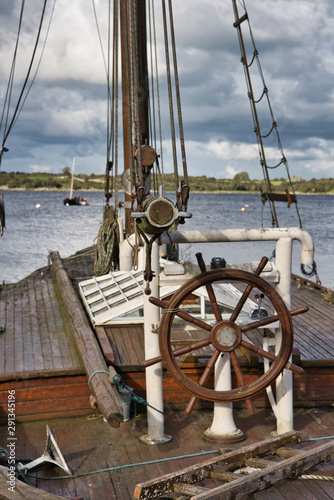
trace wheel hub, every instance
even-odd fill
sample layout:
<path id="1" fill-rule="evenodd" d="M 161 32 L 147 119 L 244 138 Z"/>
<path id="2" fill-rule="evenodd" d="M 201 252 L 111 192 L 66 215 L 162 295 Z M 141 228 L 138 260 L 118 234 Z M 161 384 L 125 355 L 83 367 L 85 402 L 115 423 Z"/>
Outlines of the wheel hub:
<path id="1" fill-rule="evenodd" d="M 214 346 L 217 349 L 223 352 L 230 352 L 237 348 L 242 339 L 241 331 L 237 324 L 229 321 L 219 321 L 213 328 L 211 332 L 211 341 Z"/>

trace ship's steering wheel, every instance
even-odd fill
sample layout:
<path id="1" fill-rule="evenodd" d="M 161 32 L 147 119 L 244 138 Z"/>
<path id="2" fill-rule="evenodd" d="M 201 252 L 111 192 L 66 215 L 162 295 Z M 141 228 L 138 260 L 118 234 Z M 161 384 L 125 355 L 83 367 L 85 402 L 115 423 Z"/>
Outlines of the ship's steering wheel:
<path id="1" fill-rule="evenodd" d="M 150 366 L 162 360 L 177 383 L 192 395 L 191 399 L 186 409 L 186 414 L 191 412 L 197 398 L 217 402 L 231 402 L 246 400 L 249 411 L 253 414 L 253 410 L 250 398 L 258 393 L 271 384 L 282 371 L 287 368 L 299 374 L 303 372 L 302 368 L 289 363 L 293 342 L 293 328 L 291 316 L 308 311 L 308 307 L 302 307 L 290 312 L 287 308 L 282 298 L 274 288 L 259 276 L 268 261 L 266 257 L 262 258 L 255 274 L 241 270 L 233 269 L 218 269 L 207 271 L 201 254 L 196 254 L 202 273 L 189 280 L 173 295 L 168 303 L 164 302 L 153 297 L 149 299 L 152 303 L 164 309 L 159 328 L 159 340 L 161 357 L 145 361 L 145 366 Z M 259 320 L 239 326 L 237 320 L 243 307 L 251 292 L 255 287 L 270 300 L 275 313 Z M 239 386 L 228 391 L 219 391 L 206 387 L 210 375 L 220 355 L 229 352 L 232 364 Z M 235 351 L 240 346 L 270 360 L 271 364 L 269 369 L 253 382 L 246 384 Z M 213 353 L 198 383 L 190 379 L 182 370 L 177 362 L 177 357 L 197 350 L 210 345 L 213 349 Z M 277 322 L 281 323 L 282 339 L 279 352 L 275 355 L 256 346 L 245 336 L 250 331 Z M 190 295 L 202 286 L 206 287 L 216 321 L 213 326 L 204 321 L 182 310 L 182 304 Z M 236 306 L 228 320 L 223 319 L 219 306 L 216 299 L 213 284 L 240 282 L 247 285 L 240 297 Z M 196 326 L 207 332 L 207 337 L 203 340 L 194 340 L 194 343 L 173 350 L 171 339 L 174 317 L 178 317 Z"/>

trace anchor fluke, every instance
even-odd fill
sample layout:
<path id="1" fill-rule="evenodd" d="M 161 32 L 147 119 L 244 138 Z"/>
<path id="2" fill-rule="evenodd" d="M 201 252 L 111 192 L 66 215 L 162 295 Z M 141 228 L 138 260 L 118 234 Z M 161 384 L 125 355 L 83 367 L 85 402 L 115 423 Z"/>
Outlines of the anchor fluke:
<path id="1" fill-rule="evenodd" d="M 47 438 L 46 443 L 45 450 L 42 456 L 26 464 L 17 463 L 17 469 L 25 473 L 30 470 L 39 466 L 47 462 L 60 467 L 68 474 L 71 476 L 72 474 L 63 456 L 53 435 L 48 425 L 46 426 L 47 432 Z"/>

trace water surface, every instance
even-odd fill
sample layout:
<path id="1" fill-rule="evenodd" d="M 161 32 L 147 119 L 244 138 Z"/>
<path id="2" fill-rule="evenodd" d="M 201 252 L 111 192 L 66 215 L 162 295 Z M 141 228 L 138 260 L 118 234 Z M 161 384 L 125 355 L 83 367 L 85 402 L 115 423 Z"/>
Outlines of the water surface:
<path id="1" fill-rule="evenodd" d="M 3 236 L 0 240 L 0 281 L 16 282 L 47 263 L 49 251 L 57 250 L 63 258 L 94 243 L 102 220 L 104 196 L 101 192 L 80 193 L 88 198 L 89 206 L 63 206 L 63 200 L 68 193 L 52 192 L 5 191 L 6 227 Z M 259 194 L 205 194 L 195 193 L 190 196 L 189 210 L 194 216 L 179 229 L 211 229 L 271 227 L 270 215 L 267 205 L 263 212 Z M 316 250 L 315 255 L 319 277 L 324 285 L 334 288 L 334 266 L 333 262 L 334 248 L 334 196 L 326 195 L 299 195 L 298 200 L 304 229 L 308 231 L 313 238 Z M 275 247 L 274 242 L 243 242 L 241 243 L 229 243 L 181 245 L 181 258 L 195 260 L 195 253 L 201 251 L 208 264 L 213 256 L 220 256 L 232 263 L 241 263 L 260 259 L 264 254 L 270 258 Z M 288 209 L 285 203 L 277 204 L 280 227 L 298 227 L 298 221 L 294 207 Z M 293 272 L 300 274 L 300 244 L 294 241 L 293 262 Z"/>

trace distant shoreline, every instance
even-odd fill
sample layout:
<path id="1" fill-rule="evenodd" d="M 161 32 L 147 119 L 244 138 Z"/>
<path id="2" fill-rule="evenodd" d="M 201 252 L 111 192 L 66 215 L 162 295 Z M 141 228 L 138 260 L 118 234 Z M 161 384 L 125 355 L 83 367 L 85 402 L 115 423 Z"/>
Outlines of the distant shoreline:
<path id="1" fill-rule="evenodd" d="M 191 193 L 212 193 L 216 194 L 225 193 L 239 194 L 244 193 L 252 193 L 257 194 L 268 191 L 279 194 L 287 192 L 301 194 L 334 194 L 334 178 L 303 180 L 299 176 L 291 180 L 284 178 L 275 178 L 270 180 L 270 186 L 267 182 L 256 179 L 250 179 L 246 172 L 241 172 L 228 179 L 204 176 L 190 176 L 186 184 L 189 184 Z M 28 174 L 0 171 L 0 191 L 14 191 L 18 190 L 35 191 L 70 192 L 71 177 L 67 171 L 60 174 L 32 173 Z M 74 177 L 73 192 L 79 195 L 82 192 L 103 192 L 105 188 L 105 175 L 88 174 L 78 174 Z M 175 192 L 175 174 L 164 174 L 163 185 L 166 193 Z M 117 180 L 113 179 L 113 186 L 117 186 L 121 193 L 124 189 L 119 174 Z"/>
<path id="2" fill-rule="evenodd" d="M 68 190 L 61 189 L 43 188 L 28 189 L 22 188 L 9 188 L 6 186 L 0 186 L 0 191 L 21 192 L 51 192 L 68 193 Z M 193 191 L 189 190 L 191 195 L 204 194 L 234 194 L 238 195 L 249 194 L 260 196 L 260 192 L 248 191 Z M 299 196 L 324 195 L 334 195 L 334 191 L 330 191 L 325 193 L 314 192 L 316 193 L 306 193 L 295 191 L 295 194 Z M 91 189 L 76 190 L 75 193 L 76 195 L 80 195 L 80 193 L 99 192 L 103 193 L 105 191 L 102 189 L 95 189 L 93 188 Z M 173 194 L 173 191 L 166 191 L 166 194 Z M 118 192 L 123 194 L 124 190 L 120 189 L 119 188 Z"/>

